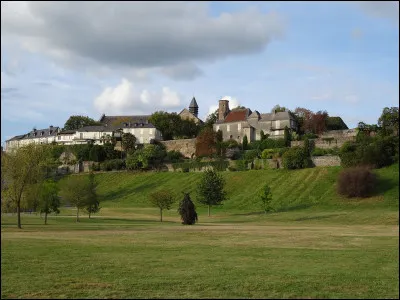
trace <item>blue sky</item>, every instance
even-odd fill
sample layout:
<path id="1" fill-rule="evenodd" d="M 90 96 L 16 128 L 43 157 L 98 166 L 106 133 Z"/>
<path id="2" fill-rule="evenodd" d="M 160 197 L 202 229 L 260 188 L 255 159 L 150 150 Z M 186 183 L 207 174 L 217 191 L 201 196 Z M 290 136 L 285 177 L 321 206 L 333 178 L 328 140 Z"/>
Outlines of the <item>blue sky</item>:
<path id="1" fill-rule="evenodd" d="M 263 113 L 268 112 L 277 104 L 293 109 L 303 107 L 316 111 L 327 110 L 329 115 L 342 117 L 349 127 L 355 127 L 358 122 L 376 123 L 384 106 L 399 106 L 399 2 L 351 2 L 208 2 L 150 3 L 65 2 L 61 4 L 56 2 L 38 3 L 2 1 L 1 17 L 1 143 L 16 135 L 26 133 L 34 127 L 63 126 L 69 116 L 77 114 L 99 119 L 101 115 L 150 114 L 156 110 L 178 112 L 187 106 L 194 94 L 199 105 L 199 116 L 203 119 L 216 108 L 219 98 L 231 99 L 230 106 L 242 105 Z"/>

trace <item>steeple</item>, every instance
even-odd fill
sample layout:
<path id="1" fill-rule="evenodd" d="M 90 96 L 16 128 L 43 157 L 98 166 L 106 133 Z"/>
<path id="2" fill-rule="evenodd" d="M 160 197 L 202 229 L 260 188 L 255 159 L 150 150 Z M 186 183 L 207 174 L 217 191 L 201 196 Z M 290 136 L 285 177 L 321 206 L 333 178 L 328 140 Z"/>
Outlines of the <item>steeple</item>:
<path id="1" fill-rule="evenodd" d="M 193 97 L 190 103 L 189 107 L 189 111 L 194 115 L 197 117 L 198 117 L 198 105 L 196 101 L 195 97 Z"/>

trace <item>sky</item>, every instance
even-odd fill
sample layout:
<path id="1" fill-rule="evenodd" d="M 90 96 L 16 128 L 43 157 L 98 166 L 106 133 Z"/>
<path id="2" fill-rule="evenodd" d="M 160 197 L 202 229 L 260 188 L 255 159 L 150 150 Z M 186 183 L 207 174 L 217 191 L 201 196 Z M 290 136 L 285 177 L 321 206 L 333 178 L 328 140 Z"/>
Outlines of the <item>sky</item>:
<path id="1" fill-rule="evenodd" d="M 399 106 L 399 5 L 397 1 L 295 2 L 117 2 L 23 2 L 1 1 L 1 143 L 14 136 L 53 125 L 62 127 L 71 115 L 85 115 L 97 120 L 103 115 L 128 115 L 149 114 L 160 110 L 179 113 L 195 95 L 199 108 L 199 118 L 204 119 L 217 108 L 219 99 L 229 99 L 231 108 L 241 105 L 263 113 L 269 112 L 277 104 L 293 110 L 297 107 L 304 107 L 313 111 L 326 110 L 330 116 L 340 116 L 350 128 L 356 127 L 358 122 L 376 123 L 384 107 Z"/>

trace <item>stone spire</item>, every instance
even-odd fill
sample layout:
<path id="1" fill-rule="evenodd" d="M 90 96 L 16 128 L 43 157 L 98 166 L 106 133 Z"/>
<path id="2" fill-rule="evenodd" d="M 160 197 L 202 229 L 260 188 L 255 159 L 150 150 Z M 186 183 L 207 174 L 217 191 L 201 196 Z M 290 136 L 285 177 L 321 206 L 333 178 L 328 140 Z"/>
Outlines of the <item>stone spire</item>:
<path id="1" fill-rule="evenodd" d="M 196 101 L 195 97 L 193 97 L 190 103 L 189 107 L 189 111 L 194 115 L 197 117 L 198 117 L 198 105 Z"/>

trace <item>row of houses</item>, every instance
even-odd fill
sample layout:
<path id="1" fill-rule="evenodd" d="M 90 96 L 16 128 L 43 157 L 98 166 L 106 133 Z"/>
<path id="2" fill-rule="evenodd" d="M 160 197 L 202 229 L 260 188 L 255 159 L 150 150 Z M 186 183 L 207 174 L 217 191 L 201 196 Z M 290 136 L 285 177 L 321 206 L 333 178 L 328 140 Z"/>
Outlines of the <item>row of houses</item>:
<path id="1" fill-rule="evenodd" d="M 103 114 L 99 120 L 100 126 L 88 126 L 75 130 L 63 130 L 59 127 L 50 126 L 49 128 L 39 130 L 35 129 L 28 133 L 16 136 L 6 141 L 6 151 L 11 151 L 27 144 L 32 143 L 44 144 L 53 143 L 67 145 L 91 143 L 100 145 L 105 143 L 113 137 L 119 137 L 124 133 L 130 133 L 135 135 L 139 144 L 145 144 L 162 140 L 162 134 L 154 125 L 149 122 L 150 115 L 122 116 L 107 116 Z M 229 100 L 219 100 L 218 117 L 216 122 L 213 126 L 215 131 L 222 130 L 224 140 L 234 139 L 241 143 L 246 134 L 249 141 L 259 140 L 261 130 L 273 137 L 279 137 L 283 136 L 285 127 L 295 131 L 297 128 L 297 123 L 293 115 L 289 112 L 285 112 L 259 113 L 256 109 L 254 112 L 247 108 L 229 110 Z M 185 119 L 190 119 L 194 121 L 198 124 L 204 122 L 198 116 L 198 105 L 194 96 L 187 110 L 185 107 L 178 115 Z"/>

